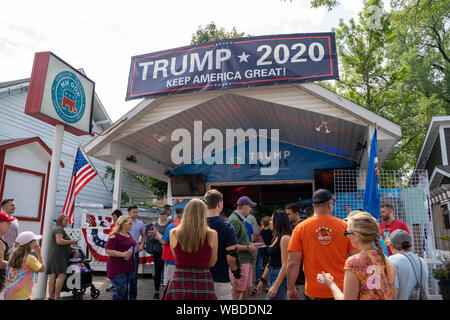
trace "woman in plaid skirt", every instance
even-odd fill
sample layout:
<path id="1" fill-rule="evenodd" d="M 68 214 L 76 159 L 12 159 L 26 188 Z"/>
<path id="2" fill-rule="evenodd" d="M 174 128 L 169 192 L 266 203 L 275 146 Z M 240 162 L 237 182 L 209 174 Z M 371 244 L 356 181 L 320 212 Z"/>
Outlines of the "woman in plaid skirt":
<path id="1" fill-rule="evenodd" d="M 208 227 L 206 216 L 206 206 L 203 201 L 196 199 L 191 199 L 186 207 L 180 225 L 176 228 L 171 230 L 170 235 L 170 246 L 175 258 L 176 269 L 168 285 L 161 298 L 164 300 L 216 300 L 213 282 L 210 271 L 210 267 L 215 265 L 217 260 L 218 238 L 216 231 Z"/>

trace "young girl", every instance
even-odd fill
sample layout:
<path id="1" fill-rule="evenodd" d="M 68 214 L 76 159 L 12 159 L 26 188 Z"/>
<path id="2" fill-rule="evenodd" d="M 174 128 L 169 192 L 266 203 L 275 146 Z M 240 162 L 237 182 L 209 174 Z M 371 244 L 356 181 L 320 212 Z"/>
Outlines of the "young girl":
<path id="1" fill-rule="evenodd" d="M 270 228 L 273 233 L 273 237 L 272 244 L 267 249 L 267 253 L 269 258 L 268 263 L 263 274 L 260 279 L 257 287 L 258 293 L 262 293 L 262 286 L 269 278 L 269 284 L 270 288 L 266 298 L 269 300 L 287 300 L 287 294 L 286 271 L 288 253 L 287 249 L 289 244 L 291 231 L 288 216 L 284 211 L 274 213 L 270 222 Z"/>
<path id="2" fill-rule="evenodd" d="M 31 300 L 31 294 L 34 281 L 35 272 L 45 272 L 45 267 L 40 248 L 36 241 L 41 239 L 42 235 L 35 235 L 32 231 L 27 231 L 19 234 L 15 241 L 18 245 L 12 253 L 6 270 L 6 279 L 4 293 L 5 300 Z M 30 252 L 34 250 L 38 258 L 34 257 Z"/>
<path id="3" fill-rule="evenodd" d="M 348 224 L 347 229 L 344 233 L 349 239 L 353 247 L 358 248 L 360 252 L 348 258 L 345 264 L 344 289 L 343 293 L 333 281 L 333 276 L 322 271 L 322 273 L 317 275 L 317 281 L 322 284 L 326 285 L 331 290 L 335 300 L 390 300 L 394 299 L 394 290 L 395 270 L 383 252 L 380 242 L 378 223 L 368 212 L 360 212 L 348 218 Z M 375 241 L 376 248 L 372 245 Z"/>

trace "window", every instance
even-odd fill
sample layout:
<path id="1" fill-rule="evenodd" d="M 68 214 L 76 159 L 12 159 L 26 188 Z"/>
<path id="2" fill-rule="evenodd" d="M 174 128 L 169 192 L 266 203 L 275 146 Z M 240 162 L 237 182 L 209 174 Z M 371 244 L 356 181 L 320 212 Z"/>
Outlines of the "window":
<path id="1" fill-rule="evenodd" d="M 14 216 L 22 220 L 37 221 L 41 220 L 40 219 L 45 186 L 44 184 L 45 174 L 28 170 L 5 165 L 5 175 L 2 196 L 3 199 L 8 198 L 13 198 L 16 204 L 16 208 Z"/>

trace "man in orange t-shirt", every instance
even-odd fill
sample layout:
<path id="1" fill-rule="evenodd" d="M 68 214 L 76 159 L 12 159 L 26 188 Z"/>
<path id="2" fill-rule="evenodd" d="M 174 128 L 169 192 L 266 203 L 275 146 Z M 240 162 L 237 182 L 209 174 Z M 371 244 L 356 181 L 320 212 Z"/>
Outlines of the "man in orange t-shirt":
<path id="1" fill-rule="evenodd" d="M 288 300 L 298 299 L 298 293 L 295 287 L 295 283 L 299 270 L 301 260 L 303 257 L 303 266 L 306 280 L 305 285 L 305 296 L 309 299 L 334 299 L 330 289 L 317 282 L 317 275 L 324 271 L 333 275 L 335 282 L 342 291 L 343 289 L 344 271 L 344 266 L 349 254 L 353 254 L 357 252 L 352 246 L 349 239 L 343 234 L 347 227 L 346 222 L 338 218 L 331 215 L 333 208 L 333 197 L 330 191 L 323 189 L 319 189 L 313 195 L 313 199 L 314 215 L 296 226 L 292 234 L 288 249 L 287 281 L 288 291 Z"/>

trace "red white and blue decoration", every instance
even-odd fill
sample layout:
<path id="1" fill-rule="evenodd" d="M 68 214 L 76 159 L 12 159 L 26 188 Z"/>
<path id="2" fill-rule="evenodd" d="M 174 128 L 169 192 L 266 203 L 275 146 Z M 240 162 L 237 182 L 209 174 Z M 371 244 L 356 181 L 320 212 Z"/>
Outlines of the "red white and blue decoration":
<path id="1" fill-rule="evenodd" d="M 83 189 L 85 185 L 95 177 L 97 173 L 91 165 L 87 161 L 81 151 L 78 147 L 72 174 L 65 202 L 62 210 L 62 214 L 68 215 L 69 219 L 69 224 L 71 224 L 75 205 L 75 199 L 78 193 Z"/>
<path id="2" fill-rule="evenodd" d="M 105 246 L 109 236 L 110 232 L 110 228 L 82 228 L 82 232 L 84 237 L 90 253 L 97 261 L 102 262 L 106 262 L 109 256 L 105 253 Z M 144 250 L 140 252 L 139 264 L 149 263 L 153 261 L 153 257 Z"/>
<path id="3" fill-rule="evenodd" d="M 86 219 L 86 223 L 88 227 L 89 227 L 110 228 L 112 224 L 112 217 L 110 216 L 104 216 L 87 214 Z"/>

